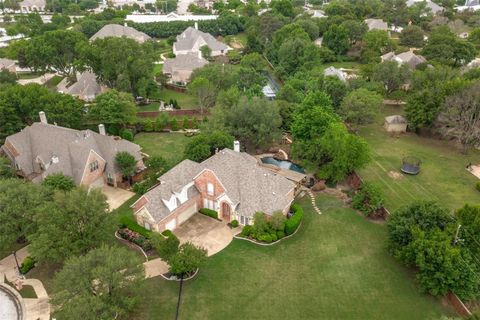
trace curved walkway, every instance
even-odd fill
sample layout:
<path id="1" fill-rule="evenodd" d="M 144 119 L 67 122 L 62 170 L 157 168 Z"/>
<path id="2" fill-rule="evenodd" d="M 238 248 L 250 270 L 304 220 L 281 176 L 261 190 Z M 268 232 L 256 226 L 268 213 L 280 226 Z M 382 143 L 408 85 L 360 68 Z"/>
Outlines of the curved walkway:
<path id="1" fill-rule="evenodd" d="M 32 299 L 22 298 L 26 310 L 25 315 L 26 320 L 50 320 L 50 312 L 49 297 L 41 281 L 37 279 L 20 279 L 17 275 L 16 264 L 13 255 L 10 255 L 0 261 L 0 282 L 4 282 L 4 276 L 10 282 L 14 284 L 19 282 L 23 285 L 28 285 L 32 286 L 38 298 Z M 28 255 L 28 246 L 17 251 L 16 253 L 19 264 L 21 264 Z"/>
<path id="2" fill-rule="evenodd" d="M 310 189 L 307 189 L 306 191 L 311 199 L 311 202 L 314 209 L 318 214 L 322 214 L 321 210 L 320 210 L 316 204 L 315 197 L 313 193 Z"/>

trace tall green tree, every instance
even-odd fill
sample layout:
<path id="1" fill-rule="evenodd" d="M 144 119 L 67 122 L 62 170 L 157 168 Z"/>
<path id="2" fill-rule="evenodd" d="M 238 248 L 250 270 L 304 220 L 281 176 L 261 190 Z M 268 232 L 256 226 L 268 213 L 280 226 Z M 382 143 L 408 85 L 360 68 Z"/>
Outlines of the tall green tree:
<path id="1" fill-rule="evenodd" d="M 29 251 L 32 256 L 38 261 L 47 262 L 52 261 L 56 261 L 60 262 L 69 257 L 84 254 L 93 248 L 98 247 L 108 236 L 109 225 L 110 221 L 108 213 L 108 205 L 105 197 L 101 191 L 93 189 L 89 191 L 84 188 L 76 188 L 69 192 L 63 193 L 56 193 L 52 202 L 50 202 L 39 208 L 36 217 L 37 229 L 34 233 L 29 235 L 28 239 L 31 243 Z"/>
<path id="2" fill-rule="evenodd" d="M 51 301 L 55 308 L 57 316 L 65 319 L 78 320 L 116 319 L 130 319 L 130 313 L 135 307 L 139 301 L 144 279 L 144 268 L 137 254 L 124 248 L 116 246 L 102 246 L 82 256 L 73 256 L 66 261 L 64 267 L 55 276 L 53 284 L 55 292 Z"/>
<path id="3" fill-rule="evenodd" d="M 419 27 L 414 25 L 410 25 L 410 26 L 405 27 L 402 31 L 400 35 L 400 44 L 405 46 L 419 48 L 423 47 L 424 43 L 424 34 L 423 30 Z"/>
<path id="4" fill-rule="evenodd" d="M 196 246 L 190 242 L 179 245 L 177 253 L 171 256 L 168 262 L 170 267 L 170 272 L 176 275 L 183 276 L 189 273 L 194 271 L 201 266 L 202 263 L 206 260 L 207 254 L 207 250 L 203 248 Z"/>
<path id="5" fill-rule="evenodd" d="M 39 186 L 19 179 L 0 179 L 0 248 L 7 248 L 12 244 L 16 242 L 24 243 L 28 236 L 35 232 L 36 228 L 36 224 L 35 215 L 40 206 L 42 206 L 47 199 Z"/>
<path id="6" fill-rule="evenodd" d="M 64 192 L 71 191 L 74 187 L 75 189 L 75 183 L 73 179 L 71 177 L 63 175 L 62 173 L 55 173 L 57 174 L 52 174 L 44 178 L 43 182 L 42 180 L 42 185 L 51 188 L 54 190 L 66 191 Z"/>
<path id="7" fill-rule="evenodd" d="M 216 150 L 220 150 L 226 148 L 232 148 L 234 138 L 229 134 L 225 132 L 215 130 L 213 131 L 208 131 L 204 131 L 200 134 L 192 138 L 186 146 L 185 145 L 184 157 L 193 161 L 201 162 L 209 157 L 214 154 Z"/>
<path id="8" fill-rule="evenodd" d="M 102 123 L 109 124 L 125 125 L 135 122 L 137 109 L 131 95 L 127 93 L 114 90 L 110 90 L 106 92 L 98 95 L 93 103 L 89 108 L 88 115 L 95 120 Z"/>
<path id="9" fill-rule="evenodd" d="M 360 88 L 349 93 L 342 102 L 338 112 L 346 122 L 356 125 L 371 123 L 373 122 L 383 103 L 383 99 L 381 95 L 363 88 Z"/>
<path id="10" fill-rule="evenodd" d="M 428 60 L 434 60 L 447 65 L 456 66 L 465 65 L 475 58 L 476 51 L 473 44 L 458 38 L 447 26 L 440 26 L 432 31 L 422 53 Z"/>
<path id="11" fill-rule="evenodd" d="M 324 33 L 322 45 L 326 46 L 327 48 L 331 50 L 338 55 L 346 54 L 350 47 L 350 41 L 349 34 L 345 26 L 332 25 L 328 31 Z"/>
<path id="12" fill-rule="evenodd" d="M 125 152 L 118 152 L 115 157 L 115 161 L 117 166 L 118 166 L 124 177 L 128 177 L 129 179 L 135 174 L 136 170 L 136 161 L 133 155 L 132 155 L 128 152 L 123 151 Z"/>
<path id="13" fill-rule="evenodd" d="M 407 81 L 410 77 L 411 73 L 407 65 L 403 64 L 399 64 L 395 61 L 386 61 L 379 64 L 374 67 L 372 78 L 375 81 L 381 82 L 384 86 L 387 92 L 392 92 L 397 90 L 401 88 Z"/>

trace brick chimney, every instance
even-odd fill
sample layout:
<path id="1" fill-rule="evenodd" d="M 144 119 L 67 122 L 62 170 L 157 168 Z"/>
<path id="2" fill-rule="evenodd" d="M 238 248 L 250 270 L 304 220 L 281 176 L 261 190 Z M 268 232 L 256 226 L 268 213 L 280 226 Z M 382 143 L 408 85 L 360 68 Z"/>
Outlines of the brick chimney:
<path id="1" fill-rule="evenodd" d="M 44 124 L 48 124 L 47 118 L 45 112 L 43 111 L 41 111 L 39 112 L 40 122 Z"/>
<path id="2" fill-rule="evenodd" d="M 240 142 L 237 140 L 235 140 L 234 143 L 234 151 L 236 152 L 240 152 Z"/>
<path id="3" fill-rule="evenodd" d="M 100 124 L 98 125 L 99 133 L 99 134 L 104 135 L 106 135 L 105 127 L 104 124 Z"/>

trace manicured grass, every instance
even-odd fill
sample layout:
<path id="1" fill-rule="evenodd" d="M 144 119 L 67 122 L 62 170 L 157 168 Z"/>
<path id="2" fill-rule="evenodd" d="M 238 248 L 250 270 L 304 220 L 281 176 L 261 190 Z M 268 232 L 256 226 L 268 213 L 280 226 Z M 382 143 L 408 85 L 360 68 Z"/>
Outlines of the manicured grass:
<path id="1" fill-rule="evenodd" d="M 151 156 L 161 156 L 173 165 L 183 160 L 183 155 L 186 144 L 190 141 L 188 137 L 181 133 L 140 133 L 135 136 L 134 141 L 142 147 L 142 151 Z"/>
<path id="2" fill-rule="evenodd" d="M 389 255 L 386 248 L 386 226 L 374 224 L 329 196 L 320 196 L 317 201 L 324 214 L 315 214 L 307 197 L 299 201 L 305 210 L 304 222 L 296 235 L 274 246 L 264 247 L 236 239 L 224 250 L 208 259 L 195 279 L 185 282 L 180 310 L 180 319 L 240 319 L 437 319 L 451 311 L 444 309 L 437 299 L 420 293 L 411 273 Z M 174 319 L 178 284 L 157 278 L 148 280 L 141 304 L 135 314 L 135 319 Z"/>
<path id="3" fill-rule="evenodd" d="M 372 151 L 372 160 L 366 168 L 358 171 L 362 178 L 378 185 L 384 193 L 387 209 L 393 211 L 404 205 L 416 200 L 434 200 L 451 209 L 456 209 L 467 203 L 480 204 L 480 193 L 475 190 L 475 183 L 479 180 L 465 169 L 468 163 L 480 163 L 480 152 L 473 150 L 466 155 L 444 141 L 420 136 L 410 133 L 395 137 L 388 134 L 383 128 L 383 115 L 402 114 L 402 107 L 384 107 L 381 116 L 375 123 L 360 129 L 360 135 L 366 138 Z M 411 176 L 400 174 L 402 159 L 406 156 L 415 156 L 421 160 L 421 172 L 416 176 Z"/>
<path id="4" fill-rule="evenodd" d="M 157 102 L 153 102 L 149 104 L 144 106 L 138 106 L 138 111 L 158 111 L 159 109 L 160 103 Z"/>
<path id="5" fill-rule="evenodd" d="M 41 73 L 29 72 L 19 72 L 18 74 L 17 72 L 18 79 L 32 79 L 40 77 L 42 75 Z"/>
<path id="6" fill-rule="evenodd" d="M 198 109 L 198 104 L 195 97 L 187 93 L 178 92 L 163 88 L 157 91 L 155 95 L 149 98 L 162 100 L 168 104 L 170 99 L 177 100 L 178 103 L 181 109 Z"/>
<path id="7" fill-rule="evenodd" d="M 34 289 L 31 285 L 24 285 L 20 291 L 19 290 L 20 295 L 24 298 L 31 298 L 36 299 L 37 297 L 36 293 Z"/>
<path id="8" fill-rule="evenodd" d="M 162 72 L 163 68 L 163 64 L 155 64 L 154 67 L 154 75 L 158 75 L 157 74 Z"/>
<path id="9" fill-rule="evenodd" d="M 56 87 L 63 79 L 63 77 L 56 75 L 43 84 L 46 86 L 46 87 L 52 90 L 56 91 Z"/>

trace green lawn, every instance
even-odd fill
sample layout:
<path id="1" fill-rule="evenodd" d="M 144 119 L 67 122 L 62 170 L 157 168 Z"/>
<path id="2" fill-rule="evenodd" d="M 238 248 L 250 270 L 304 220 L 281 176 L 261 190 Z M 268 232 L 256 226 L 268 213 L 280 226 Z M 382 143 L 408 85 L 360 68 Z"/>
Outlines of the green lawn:
<path id="1" fill-rule="evenodd" d="M 162 73 L 163 68 L 163 64 L 155 64 L 154 67 L 154 75 L 156 75 L 160 73 L 161 71 Z"/>
<path id="2" fill-rule="evenodd" d="M 190 138 L 181 133 L 140 133 L 135 136 L 134 141 L 142 147 L 142 151 L 151 156 L 160 156 L 164 158 L 172 164 L 180 162 L 183 158 L 184 149 Z"/>
<path id="3" fill-rule="evenodd" d="M 51 90 L 56 91 L 56 88 L 59 83 L 63 80 L 63 77 L 61 76 L 56 75 L 54 76 L 46 82 L 45 83 L 44 85 Z"/>
<path id="4" fill-rule="evenodd" d="M 295 236 L 271 247 L 263 247 L 236 239 L 225 249 L 207 260 L 196 278 L 185 283 L 180 310 L 180 319 L 230 319 L 403 319 L 439 319 L 441 315 L 450 314 L 437 299 L 420 293 L 411 273 L 390 256 L 385 248 L 386 226 L 370 222 L 352 210 L 344 207 L 336 199 L 326 196 L 320 196 L 317 201 L 324 215 L 314 213 L 307 198 L 300 201 L 306 210 L 303 226 Z M 174 319 L 178 285 L 158 277 L 147 281 L 145 293 L 134 319 Z"/>
<path id="5" fill-rule="evenodd" d="M 156 102 L 153 102 L 149 104 L 144 106 L 138 106 L 138 111 L 142 111 L 140 112 L 147 111 L 158 111 L 159 109 L 160 103 Z"/>
<path id="6" fill-rule="evenodd" d="M 168 104 L 170 99 L 177 100 L 178 103 L 181 109 L 198 109 L 198 104 L 195 97 L 187 93 L 178 92 L 163 88 L 159 90 L 149 97 L 152 99 L 159 99 L 164 101 Z"/>
<path id="7" fill-rule="evenodd" d="M 480 151 L 470 151 L 468 155 L 464 155 L 444 141 L 423 137 L 410 133 L 396 137 L 391 136 L 383 130 L 383 115 L 402 114 L 402 107 L 384 107 L 381 117 L 373 124 L 360 129 L 360 133 L 368 142 L 372 151 L 372 161 L 366 168 L 359 171 L 360 175 L 367 181 L 374 182 L 380 186 L 386 199 L 386 207 L 392 211 L 415 200 L 425 199 L 438 201 L 445 206 L 453 210 L 462 206 L 466 203 L 480 204 L 480 193 L 474 189 L 474 184 L 479 180 L 464 169 L 468 163 L 480 163 Z M 397 178 L 393 177 L 400 172 L 402 157 L 414 155 L 422 161 L 420 174 L 416 176 L 401 175 Z"/>

